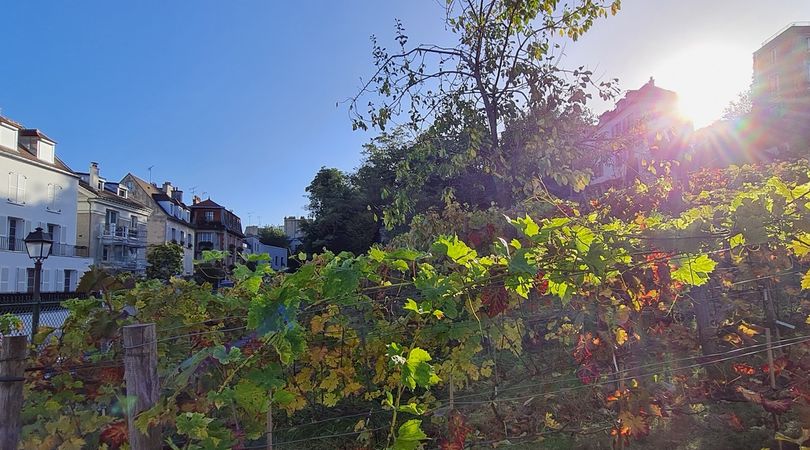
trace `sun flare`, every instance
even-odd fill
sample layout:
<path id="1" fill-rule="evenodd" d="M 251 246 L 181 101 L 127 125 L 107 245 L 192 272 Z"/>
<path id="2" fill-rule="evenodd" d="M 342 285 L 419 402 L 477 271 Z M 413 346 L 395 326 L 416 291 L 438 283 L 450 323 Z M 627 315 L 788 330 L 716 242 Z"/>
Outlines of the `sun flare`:
<path id="1" fill-rule="evenodd" d="M 695 128 L 703 127 L 720 118 L 725 107 L 749 86 L 752 72 L 750 51 L 728 45 L 702 44 L 686 48 L 663 61 L 653 74 L 657 85 L 677 92 L 679 99 L 679 107 L 682 114 L 694 123 Z"/>

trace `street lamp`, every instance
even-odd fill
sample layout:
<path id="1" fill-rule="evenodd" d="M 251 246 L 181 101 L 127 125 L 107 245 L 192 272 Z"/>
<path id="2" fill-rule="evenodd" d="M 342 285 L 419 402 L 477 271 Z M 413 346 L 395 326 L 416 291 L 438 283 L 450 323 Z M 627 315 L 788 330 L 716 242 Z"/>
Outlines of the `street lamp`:
<path id="1" fill-rule="evenodd" d="M 42 227 L 38 227 L 28 235 L 24 240 L 29 257 L 35 261 L 34 275 L 33 298 L 35 304 L 32 316 L 32 328 L 31 335 L 32 343 L 39 326 L 41 301 L 40 290 L 42 263 L 50 254 L 53 242 L 49 233 L 43 231 Z"/>

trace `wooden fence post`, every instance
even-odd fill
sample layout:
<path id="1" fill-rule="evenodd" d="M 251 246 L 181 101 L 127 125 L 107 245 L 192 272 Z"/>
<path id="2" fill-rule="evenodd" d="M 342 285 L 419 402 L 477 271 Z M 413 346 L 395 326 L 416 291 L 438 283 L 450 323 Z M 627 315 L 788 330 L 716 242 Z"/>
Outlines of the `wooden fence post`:
<path id="1" fill-rule="evenodd" d="M 128 428 L 131 450 L 150 450 L 162 448 L 160 428 L 152 427 L 144 434 L 136 429 L 135 420 L 138 414 L 150 408 L 156 404 L 159 397 L 159 383 L 157 369 L 157 346 L 155 324 L 138 324 L 126 326 L 122 329 L 125 354 L 124 360 L 127 397 L 133 402 L 128 410 Z"/>
<path id="2" fill-rule="evenodd" d="M 17 450 L 18 446 L 21 424 L 20 414 L 23 402 L 24 369 L 27 344 L 27 336 L 0 336 L 0 450 Z"/>
<path id="3" fill-rule="evenodd" d="M 274 424 L 273 426 L 272 405 L 272 401 L 268 408 L 266 416 L 266 450 L 273 450 L 273 432 Z"/>

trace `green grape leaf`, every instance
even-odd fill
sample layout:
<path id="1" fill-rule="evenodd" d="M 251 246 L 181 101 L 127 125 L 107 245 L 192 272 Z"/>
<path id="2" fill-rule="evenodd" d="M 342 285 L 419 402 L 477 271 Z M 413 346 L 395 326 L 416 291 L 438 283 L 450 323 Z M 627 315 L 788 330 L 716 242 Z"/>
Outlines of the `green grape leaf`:
<path id="1" fill-rule="evenodd" d="M 702 254 L 697 256 L 692 255 L 678 262 L 680 265 L 671 275 L 672 279 L 683 282 L 688 285 L 696 286 L 700 286 L 704 284 L 709 280 L 709 276 L 714 270 L 717 263 L 706 255 Z"/>
<path id="2" fill-rule="evenodd" d="M 414 450 L 419 446 L 421 441 L 428 438 L 421 428 L 421 420 L 415 419 L 411 419 L 402 424 L 399 429 L 393 446 L 393 450 Z"/>

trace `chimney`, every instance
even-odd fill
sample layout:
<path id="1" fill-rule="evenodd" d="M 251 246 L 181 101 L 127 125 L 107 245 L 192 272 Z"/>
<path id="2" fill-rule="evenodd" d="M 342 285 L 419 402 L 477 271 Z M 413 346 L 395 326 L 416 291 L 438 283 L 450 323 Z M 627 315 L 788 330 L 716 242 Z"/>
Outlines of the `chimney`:
<path id="1" fill-rule="evenodd" d="M 258 234 L 258 226 L 254 225 L 250 225 L 245 228 L 245 232 L 244 234 L 248 236 L 257 236 Z"/>
<path id="2" fill-rule="evenodd" d="M 99 189 L 99 182 L 100 180 L 98 162 L 91 162 L 89 172 L 89 182 L 90 186 L 94 189 Z"/>
<path id="3" fill-rule="evenodd" d="M 192 204 L 195 205 L 201 202 L 201 198 L 199 196 L 195 195 L 194 195 L 192 199 Z"/>
<path id="4" fill-rule="evenodd" d="M 174 199 L 180 202 L 184 201 L 183 200 L 183 191 L 176 188 L 172 189 L 171 197 Z"/>
<path id="5" fill-rule="evenodd" d="M 165 194 L 171 197 L 172 195 L 172 190 L 173 188 L 170 182 L 167 181 L 163 183 L 162 190 Z"/>

